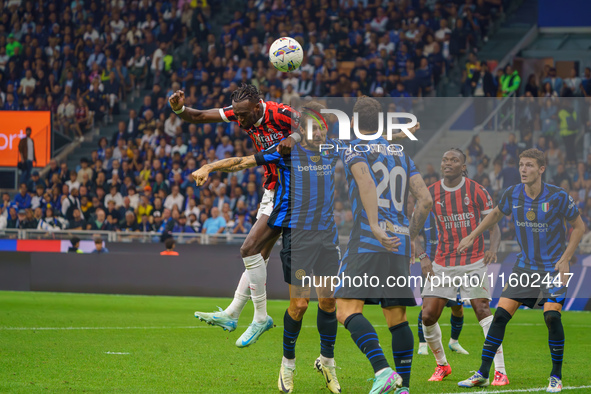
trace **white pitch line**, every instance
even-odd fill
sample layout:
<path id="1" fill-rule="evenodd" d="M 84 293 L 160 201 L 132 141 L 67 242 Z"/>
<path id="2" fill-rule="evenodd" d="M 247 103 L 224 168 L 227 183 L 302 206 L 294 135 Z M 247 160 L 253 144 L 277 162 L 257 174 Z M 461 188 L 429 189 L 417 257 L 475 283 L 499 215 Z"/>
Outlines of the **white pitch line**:
<path id="1" fill-rule="evenodd" d="M 0 327 L 0 331 L 26 331 L 30 330 L 39 331 L 56 331 L 63 330 L 67 331 L 72 330 L 141 330 L 164 329 L 200 329 L 215 328 L 204 324 L 205 325 L 193 326 L 139 326 L 117 327 Z M 542 323 L 512 323 L 511 326 L 546 326 Z M 568 327 L 587 328 L 591 328 L 591 325 L 571 325 Z M 387 328 L 387 325 L 374 325 L 373 328 Z M 477 326 L 477 324 L 465 323 L 464 326 Z M 309 326 L 304 326 L 301 328 L 318 328 L 315 326 L 311 325 Z M 283 325 L 276 325 L 275 328 L 283 328 Z M 440 324 L 440 326 L 450 326 L 450 324 Z"/>
<path id="2" fill-rule="evenodd" d="M 112 352 L 108 351 L 110 352 L 105 352 L 105 354 L 118 355 L 128 355 L 131 353 L 123 352 Z"/>
<path id="3" fill-rule="evenodd" d="M 482 393 L 492 394 L 501 393 L 507 393 L 530 392 L 546 392 L 546 387 L 541 388 L 519 389 L 499 390 L 495 391 L 485 390 L 476 391 L 468 390 L 463 391 L 468 392 L 475 394 Z M 591 388 L 591 385 L 587 385 L 583 386 L 567 386 L 562 388 L 562 390 L 571 390 L 587 388 Z M 450 392 L 448 393 L 442 393 L 445 394 L 456 394 L 459 392 Z"/>

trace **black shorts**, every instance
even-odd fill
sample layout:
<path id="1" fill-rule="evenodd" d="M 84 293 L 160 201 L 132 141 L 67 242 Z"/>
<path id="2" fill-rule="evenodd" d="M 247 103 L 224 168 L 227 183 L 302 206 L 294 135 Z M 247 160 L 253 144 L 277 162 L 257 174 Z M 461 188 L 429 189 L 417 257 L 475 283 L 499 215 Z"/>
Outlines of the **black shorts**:
<path id="1" fill-rule="evenodd" d="M 547 274 L 550 274 L 550 283 L 559 273 L 555 272 L 550 273 L 542 271 L 538 272 L 518 267 L 514 267 L 511 274 L 513 278 L 513 283 L 517 278 L 517 285 L 511 286 L 512 281 L 505 278 L 505 284 L 501 297 L 511 299 L 533 309 L 536 305 L 543 306 L 546 302 L 553 303 L 558 303 L 564 306 L 567 290 L 567 286 L 556 286 L 552 283 L 548 286 L 547 283 L 542 283 L 542 281 L 548 282 Z"/>
<path id="2" fill-rule="evenodd" d="M 357 299 L 362 300 L 367 304 L 381 304 L 382 308 L 393 306 L 417 306 L 410 282 L 410 257 L 398 255 L 391 253 L 363 253 L 361 254 L 350 254 L 344 259 L 338 277 L 341 282 L 335 289 L 335 298 Z"/>
<path id="3" fill-rule="evenodd" d="M 338 245 L 335 241 L 336 235 L 332 230 L 306 230 L 287 228 L 283 228 L 283 247 L 280 253 L 284 275 L 285 282 L 292 285 L 302 286 L 302 278 L 316 276 L 336 276 L 339 270 L 340 262 L 340 250 Z M 304 285 L 309 286 L 307 281 Z"/>

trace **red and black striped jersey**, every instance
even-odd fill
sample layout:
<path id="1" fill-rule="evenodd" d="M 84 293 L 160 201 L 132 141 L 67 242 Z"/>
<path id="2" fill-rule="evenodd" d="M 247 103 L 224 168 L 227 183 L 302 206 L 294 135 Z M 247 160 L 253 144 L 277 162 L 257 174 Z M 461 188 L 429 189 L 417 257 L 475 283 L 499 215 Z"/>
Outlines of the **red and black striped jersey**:
<path id="1" fill-rule="evenodd" d="M 493 208 L 493 202 L 487 190 L 476 182 L 467 178 L 463 178 L 459 185 L 453 188 L 446 187 L 442 180 L 431 185 L 429 189 L 434 202 L 432 210 L 435 215 L 439 237 L 435 259 L 436 263 L 442 266 L 461 266 L 475 263 L 484 258 L 484 236 L 479 236 L 475 241 L 473 247 L 464 253 L 458 254 L 457 247 L 462 239 L 470 234 L 479 224 L 483 216 L 491 212 Z"/>
<path id="2" fill-rule="evenodd" d="M 291 134 L 292 130 L 296 130 L 299 126 L 300 114 L 295 110 L 289 106 L 280 103 L 272 102 L 264 102 L 261 100 L 263 107 L 263 115 L 252 128 L 248 130 L 244 130 L 250 137 L 258 151 L 263 151 L 274 145 Z M 264 164 L 266 180 L 263 187 L 269 190 L 275 190 L 278 180 L 278 174 L 276 164 Z M 223 120 L 227 122 L 238 122 L 237 118 L 234 114 L 233 106 L 220 108 L 220 114 Z"/>

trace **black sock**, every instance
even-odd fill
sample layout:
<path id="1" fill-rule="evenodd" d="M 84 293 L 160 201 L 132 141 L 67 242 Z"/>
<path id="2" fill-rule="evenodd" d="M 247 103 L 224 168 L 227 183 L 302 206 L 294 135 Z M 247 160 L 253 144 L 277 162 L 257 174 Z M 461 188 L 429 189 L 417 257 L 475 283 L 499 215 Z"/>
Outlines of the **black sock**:
<path id="1" fill-rule="evenodd" d="M 565 336 L 561 319 L 561 314 L 557 311 L 545 311 L 544 316 L 545 322 L 548 328 L 548 339 L 553 368 L 552 366 L 551 376 L 561 379 L 562 375 L 562 367 L 564 348 L 565 340 Z"/>
<path id="2" fill-rule="evenodd" d="M 284 323 L 283 346 L 283 356 L 288 359 L 295 359 L 295 349 L 296 343 L 302 324 L 302 320 L 298 321 L 294 320 L 289 314 L 287 309 L 284 316 Z"/>
<path id="3" fill-rule="evenodd" d="M 392 346 L 393 356 L 396 368 L 396 372 L 403 378 L 402 387 L 409 387 L 413 354 L 414 350 L 414 338 L 408 322 L 404 322 L 389 328 L 392 335 Z"/>
<path id="4" fill-rule="evenodd" d="M 498 307 L 494 315 L 493 321 L 490 327 L 484 343 L 482 354 L 482 363 L 479 371 L 484 378 L 488 378 L 490 373 L 490 369 L 497 351 L 503 340 L 505 332 L 506 326 L 512 317 L 505 309 Z"/>
<path id="5" fill-rule="evenodd" d="M 463 325 L 464 317 L 457 317 L 452 314 L 450 319 L 451 327 L 451 339 L 458 340 L 463 327 Z"/>
<path id="6" fill-rule="evenodd" d="M 346 329 L 350 331 L 352 338 L 361 351 L 364 353 L 372 365 L 374 372 L 390 367 L 379 344 L 377 333 L 369 321 L 360 313 L 356 313 L 349 316 L 345 321 L 344 325 Z"/>
<path id="7" fill-rule="evenodd" d="M 424 337 L 423 331 L 422 320 L 422 309 L 419 313 L 418 318 L 418 330 L 419 342 L 421 343 L 425 343 L 426 341 Z"/>
<path id="8" fill-rule="evenodd" d="M 338 326 L 338 322 L 336 316 L 336 311 L 330 312 L 330 313 L 323 310 L 318 306 L 317 323 L 317 327 L 320 335 L 321 355 L 327 358 L 334 358 L 334 346 L 335 344 Z"/>

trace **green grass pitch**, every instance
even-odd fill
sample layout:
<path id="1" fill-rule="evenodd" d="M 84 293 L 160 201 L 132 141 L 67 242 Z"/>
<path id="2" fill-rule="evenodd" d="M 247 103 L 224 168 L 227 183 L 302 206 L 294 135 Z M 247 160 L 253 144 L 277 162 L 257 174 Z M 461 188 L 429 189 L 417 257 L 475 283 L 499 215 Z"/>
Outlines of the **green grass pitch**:
<path id="1" fill-rule="evenodd" d="M 228 333 L 200 322 L 192 316 L 195 310 L 209 311 L 228 304 L 228 299 L 150 296 L 134 296 L 25 292 L 0 292 L 0 393 L 52 392 L 207 393 L 277 393 L 277 378 L 282 355 L 282 320 L 287 301 L 269 301 L 269 312 L 278 326 L 262 336 L 258 343 L 249 348 L 239 349 L 233 344 L 252 318 L 252 303 L 245 309 L 237 331 Z M 488 388 L 484 392 L 538 392 L 547 386 L 547 378 L 551 368 L 547 340 L 547 332 L 541 311 L 520 310 L 508 326 L 504 344 L 506 364 L 511 385 L 503 388 Z M 427 382 L 435 367 L 434 356 L 417 356 L 416 320 L 420 308 L 408 308 L 408 317 L 415 336 L 415 352 L 411 381 L 411 393 L 449 393 L 470 391 L 457 387 L 457 381 L 468 377 L 479 366 L 483 335 L 471 309 L 466 309 L 465 324 L 459 341 L 471 354 L 467 356 L 447 353 L 454 373 L 442 382 Z M 563 382 L 569 393 L 591 393 L 590 341 L 591 314 L 584 312 L 568 312 L 563 314 L 566 342 Z M 296 348 L 297 359 L 296 393 L 328 393 L 319 374 L 312 369 L 313 362 L 319 354 L 319 337 L 315 327 L 317 303 L 311 302 Z M 367 379 L 373 377 L 370 364 L 356 347 L 345 329 L 340 325 L 335 350 L 339 377 L 344 393 L 367 393 L 372 385 Z M 391 337 L 379 308 L 369 305 L 364 313 L 375 325 L 386 355 L 391 363 Z M 449 308 L 443 312 L 441 322 L 445 345 L 450 337 Z"/>

